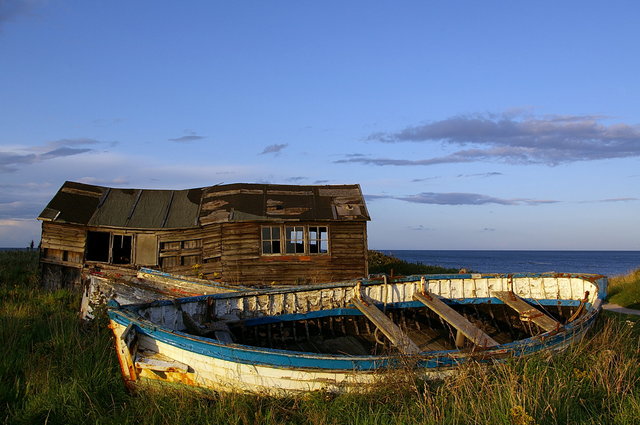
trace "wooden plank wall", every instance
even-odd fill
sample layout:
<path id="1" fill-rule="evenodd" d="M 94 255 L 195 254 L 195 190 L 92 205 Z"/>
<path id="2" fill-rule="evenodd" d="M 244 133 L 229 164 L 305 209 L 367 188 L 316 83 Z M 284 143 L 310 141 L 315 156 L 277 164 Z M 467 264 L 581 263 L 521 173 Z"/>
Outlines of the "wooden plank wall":
<path id="1" fill-rule="evenodd" d="M 366 255 L 366 222 L 329 223 L 330 255 L 302 255 L 260 256 L 260 223 L 232 223 L 223 225 L 222 234 L 223 245 L 222 266 L 222 275 L 226 283 L 250 286 L 255 285 L 291 284 L 318 283 L 365 277 L 367 272 Z M 301 223 L 295 223 L 303 225 L 307 224 L 317 225 L 317 223 Z"/>
<path id="2" fill-rule="evenodd" d="M 221 277 L 221 266 L 220 261 L 222 244 L 220 238 L 222 225 L 216 224 L 197 229 L 164 231 L 158 231 L 159 243 L 159 252 L 161 269 L 166 272 L 190 276 L 218 279 Z"/>
<path id="3" fill-rule="evenodd" d="M 331 251 L 332 265 L 334 278 L 330 280 L 340 280 L 365 277 L 368 273 L 367 256 L 367 237 L 366 222 L 340 222 L 331 224 Z"/>
<path id="4" fill-rule="evenodd" d="M 42 257 L 62 264 L 67 263 L 81 264 L 83 261 L 86 238 L 86 232 L 84 228 L 77 226 L 64 225 L 53 223 L 43 222 L 42 225 L 41 249 Z"/>
<path id="5" fill-rule="evenodd" d="M 82 227 L 42 222 L 42 231 L 41 248 L 45 248 L 71 251 L 84 253 L 84 250 L 86 238 L 86 230 Z"/>
<path id="6" fill-rule="evenodd" d="M 276 284 L 296 284 L 330 282 L 364 277 L 367 273 L 367 257 L 366 221 L 320 223 L 329 228 L 330 254 L 265 256 L 261 255 L 261 223 L 233 223 L 211 224 L 198 229 L 150 231 L 119 231 L 115 229 L 91 228 L 66 224 L 43 223 L 42 248 L 51 262 L 62 265 L 83 264 L 87 230 L 108 231 L 133 235 L 140 233 L 155 233 L 158 237 L 159 263 L 162 270 L 171 273 L 221 280 L 227 283 L 260 286 Z M 295 225 L 319 225 L 319 223 L 300 223 Z"/>

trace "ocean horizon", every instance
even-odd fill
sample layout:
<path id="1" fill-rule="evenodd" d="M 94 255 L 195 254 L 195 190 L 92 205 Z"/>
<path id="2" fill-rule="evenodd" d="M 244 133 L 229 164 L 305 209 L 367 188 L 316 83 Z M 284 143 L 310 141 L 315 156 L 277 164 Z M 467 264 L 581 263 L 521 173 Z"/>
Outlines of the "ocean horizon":
<path id="1" fill-rule="evenodd" d="M 459 269 L 464 269 L 484 273 L 536 273 L 549 272 L 572 273 L 592 273 L 613 276 L 626 274 L 640 267 L 640 251 L 632 251 L 622 250 L 618 251 L 556 250 L 375 250 L 383 253 L 388 254 L 409 262 Z"/>
<path id="2" fill-rule="evenodd" d="M 550 272 L 573 273 L 592 273 L 613 276 L 626 274 L 640 267 L 640 251 L 618 250 L 599 251 L 579 250 L 411 250 L 373 249 L 386 254 L 391 255 L 408 262 L 439 266 L 448 268 L 461 269 L 483 273 L 535 273 Z M 0 251 L 21 250 L 26 251 L 30 248 L 4 247 Z"/>

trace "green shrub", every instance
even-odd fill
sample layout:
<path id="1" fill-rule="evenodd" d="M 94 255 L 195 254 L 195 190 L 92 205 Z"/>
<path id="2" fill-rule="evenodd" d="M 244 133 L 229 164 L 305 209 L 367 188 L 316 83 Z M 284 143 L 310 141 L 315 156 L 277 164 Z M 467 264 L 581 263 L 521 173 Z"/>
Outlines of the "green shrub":
<path id="1" fill-rule="evenodd" d="M 378 251 L 368 250 L 368 266 L 370 274 L 402 275 L 404 276 L 416 274 L 447 274 L 458 273 L 458 269 L 440 267 L 440 266 L 427 265 L 420 263 L 411 263 Z"/>

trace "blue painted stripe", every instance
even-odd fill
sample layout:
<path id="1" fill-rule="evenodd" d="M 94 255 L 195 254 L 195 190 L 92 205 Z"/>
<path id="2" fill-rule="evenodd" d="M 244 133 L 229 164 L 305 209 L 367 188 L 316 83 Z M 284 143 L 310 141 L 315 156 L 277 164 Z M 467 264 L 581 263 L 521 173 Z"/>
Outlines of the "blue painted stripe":
<path id="1" fill-rule="evenodd" d="M 324 289 L 350 288 L 360 282 L 362 287 L 381 285 L 383 279 L 368 279 L 338 282 L 282 288 L 272 288 L 249 290 L 239 292 L 232 292 L 181 298 L 174 300 L 163 300 L 155 301 L 150 305 L 170 305 L 176 302 L 185 303 L 196 301 L 205 298 L 223 299 L 247 297 L 265 295 L 287 294 L 312 291 Z M 479 278 L 483 279 L 500 278 L 532 278 L 551 277 L 580 278 L 595 284 L 598 288 L 598 294 L 603 300 L 606 296 L 606 278 L 600 275 L 571 273 L 517 273 L 513 274 L 454 274 L 432 275 L 416 275 L 389 279 L 389 285 L 420 281 L 423 276 L 427 282 L 435 280 L 448 280 L 475 279 Z M 489 298 L 477 298 L 484 303 Z M 455 301 L 459 303 L 464 303 L 460 300 Z"/>
<path id="2" fill-rule="evenodd" d="M 257 295 L 264 295 L 263 293 L 255 294 L 253 292 L 229 293 L 216 294 L 187 297 L 169 300 L 158 300 L 148 303 L 127 305 L 122 307 L 134 311 L 144 308 L 176 305 L 176 303 L 185 304 L 195 302 L 202 302 L 209 298 L 219 299 L 232 298 L 248 298 Z M 483 297 L 479 298 L 465 298 L 457 299 L 441 298 L 442 301 L 449 305 L 472 305 L 491 304 L 495 305 L 504 304 L 500 299 L 493 297 Z M 550 306 L 577 307 L 582 303 L 578 300 L 556 299 L 544 299 L 522 298 L 533 305 Z M 345 311 L 344 315 L 358 315 L 358 313 L 352 312 L 347 308 L 339 309 L 323 310 L 328 313 L 318 312 L 306 313 L 311 316 L 306 316 L 298 314 L 292 315 L 297 318 L 286 320 L 300 320 L 336 315 L 336 311 Z M 417 301 L 406 301 L 404 302 L 387 303 L 387 308 L 413 308 L 424 307 L 423 304 Z M 375 303 L 378 307 L 382 308 L 383 303 Z M 271 316 L 274 317 L 286 317 L 289 315 Z M 592 306 L 588 302 L 587 307 Z"/>
<path id="3" fill-rule="evenodd" d="M 355 308 L 338 308 L 334 309 L 327 309 L 305 313 L 299 313 L 270 316 L 265 316 L 244 320 L 242 324 L 249 326 L 315 319 L 333 316 L 361 316 L 364 314 Z M 446 304 L 453 305 L 472 305 L 491 304 L 495 305 L 504 304 L 502 301 L 496 298 L 479 298 L 475 299 L 466 299 L 456 300 L 442 299 Z M 541 305 L 547 307 L 559 306 L 568 307 L 576 307 L 580 305 L 580 301 L 574 300 L 538 300 L 535 302 L 531 299 L 524 299 L 535 305 Z M 385 306 L 389 309 L 422 308 L 428 308 L 419 301 L 389 303 Z M 382 310 L 385 305 L 377 303 L 376 306 Z M 588 302 L 586 307 L 591 308 Z"/>
<path id="4" fill-rule="evenodd" d="M 329 371 L 345 371 L 350 370 L 371 371 L 384 367 L 393 367 L 403 365 L 403 356 L 353 356 L 307 353 L 301 352 L 253 347 L 237 344 L 225 344 L 212 339 L 194 336 L 181 332 L 161 328 L 146 320 L 136 318 L 134 313 L 122 309 L 108 311 L 110 319 L 123 326 L 133 323 L 138 332 L 151 338 L 188 351 L 219 359 L 245 364 L 257 364 L 277 368 Z M 492 361 L 501 356 L 523 356 L 558 346 L 584 333 L 593 322 L 597 312 L 592 311 L 579 320 L 566 326 L 564 331 L 554 335 L 543 335 L 506 344 L 472 354 L 456 350 L 428 352 L 418 355 L 419 360 L 418 365 L 430 369 L 454 366 L 471 358 L 477 361 Z"/>

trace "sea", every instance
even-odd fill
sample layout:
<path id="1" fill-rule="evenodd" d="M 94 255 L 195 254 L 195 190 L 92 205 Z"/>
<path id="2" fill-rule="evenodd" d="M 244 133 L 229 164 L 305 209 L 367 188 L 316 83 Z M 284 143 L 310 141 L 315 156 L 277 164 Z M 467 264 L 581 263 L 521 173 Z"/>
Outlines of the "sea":
<path id="1" fill-rule="evenodd" d="M 536 273 L 549 272 L 572 273 L 594 273 L 609 276 L 623 275 L 640 267 L 640 251 L 535 251 L 513 250 L 389 250 L 377 249 L 383 253 L 388 254 L 409 262 L 459 269 L 482 273 Z M 25 250 L 25 248 L 0 248 L 0 251 L 7 250 Z"/>
<path id="2" fill-rule="evenodd" d="M 640 268 L 640 251 L 532 251 L 510 250 L 377 250 L 383 253 L 388 254 L 409 262 L 459 269 L 463 268 L 472 271 L 482 273 L 539 273 L 543 272 L 594 273 L 609 276 L 623 275 L 633 270 Z"/>

